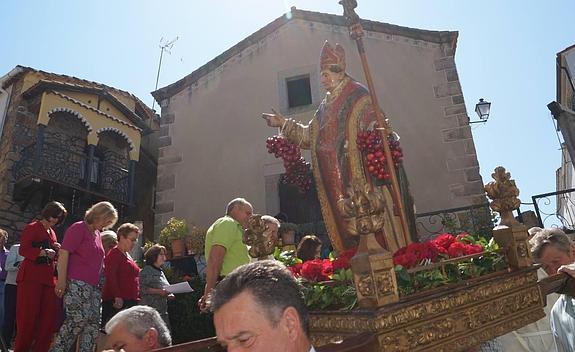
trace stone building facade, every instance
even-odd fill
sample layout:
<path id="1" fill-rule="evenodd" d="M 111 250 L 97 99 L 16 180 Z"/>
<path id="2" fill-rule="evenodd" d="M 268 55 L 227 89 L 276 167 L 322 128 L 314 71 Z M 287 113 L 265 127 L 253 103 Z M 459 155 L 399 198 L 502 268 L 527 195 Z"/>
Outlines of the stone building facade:
<path id="1" fill-rule="evenodd" d="M 355 44 L 350 38 L 343 16 L 304 11 L 292 8 L 291 12 L 275 20 L 182 79 L 153 93 L 162 108 L 158 169 L 156 221 L 157 231 L 172 215 L 206 225 L 222 214 L 226 202 L 237 196 L 247 197 L 253 204 L 256 212 L 274 214 L 282 209 L 278 181 L 283 171 L 282 162 L 266 152 L 265 139 L 277 132 L 267 127 L 260 115 L 273 107 L 286 116 L 305 122 L 310 120 L 325 94 L 319 83 L 319 54 L 324 41 L 341 44 L 346 50 L 348 74 L 365 83 Z M 420 30 L 371 21 L 363 21 L 365 36 L 364 40 L 371 71 L 382 107 L 401 139 L 405 165 L 418 213 L 471 205 L 484 194 L 482 181 L 455 61 L 458 32 Z M 304 104 L 292 104 L 302 96 L 293 86 L 304 86 Z"/>
<path id="2" fill-rule="evenodd" d="M 64 203 L 69 213 L 66 223 L 57 229 L 58 235 L 62 235 L 68 224 L 83 218 L 86 209 L 97 201 L 110 200 L 119 211 L 120 221 L 143 221 L 145 235 L 153 239 L 153 197 L 156 171 L 157 153 L 154 131 L 159 128 L 157 115 L 132 94 L 107 86 L 73 77 L 45 72 L 26 67 L 18 66 L 0 79 L 0 117 L 1 121 L 0 158 L 0 227 L 9 231 L 11 241 L 16 240 L 24 226 L 37 216 L 42 207 L 49 201 L 56 200 Z"/>

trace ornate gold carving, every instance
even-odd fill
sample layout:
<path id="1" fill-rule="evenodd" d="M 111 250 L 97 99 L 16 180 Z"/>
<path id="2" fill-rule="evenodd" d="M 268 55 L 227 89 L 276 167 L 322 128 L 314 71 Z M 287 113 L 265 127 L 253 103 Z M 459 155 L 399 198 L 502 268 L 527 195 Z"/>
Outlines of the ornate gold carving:
<path id="1" fill-rule="evenodd" d="M 255 214 L 249 218 L 247 228 L 244 232 L 242 241 L 247 245 L 251 246 L 249 250 L 249 255 L 254 258 L 261 258 L 272 254 L 277 246 L 278 238 L 272 235 L 272 231 L 269 229 L 264 220 L 261 219 L 261 215 Z"/>
<path id="2" fill-rule="evenodd" d="M 425 297 L 407 298 L 396 304 L 391 304 L 377 310 L 366 310 L 341 313 L 329 312 L 312 312 L 310 323 L 314 345 L 321 346 L 316 341 L 330 341 L 329 336 L 344 336 L 366 331 L 374 332 L 378 337 L 381 351 L 460 351 L 535 321 L 544 316 L 543 307 L 544 299 L 536 283 L 537 277 L 535 267 L 513 272 L 499 274 L 482 281 L 464 285 L 457 285 L 450 290 L 443 290 L 441 294 L 431 293 Z M 316 339 L 316 335 L 322 338 Z"/>
<path id="3" fill-rule="evenodd" d="M 346 230 L 353 235 L 366 235 L 380 231 L 383 228 L 385 203 L 382 193 L 379 189 L 372 190 L 370 185 L 364 181 L 360 181 L 356 179 L 352 183 L 348 190 L 348 198 L 344 198 L 338 201 L 337 205 L 339 210 L 348 220 L 348 225 Z"/>
<path id="4" fill-rule="evenodd" d="M 393 294 L 394 292 L 394 281 L 391 275 L 395 275 L 395 273 L 392 273 L 388 271 L 383 271 L 385 272 L 377 273 L 376 277 L 378 294 L 382 295 L 386 295 Z"/>
<path id="5" fill-rule="evenodd" d="M 522 242 L 517 244 L 517 250 L 518 256 L 523 257 L 529 257 L 530 254 L 526 243 L 524 242 Z"/>
<path id="6" fill-rule="evenodd" d="M 519 207 L 521 201 L 517 198 L 520 190 L 515 186 L 515 181 L 511 179 L 510 173 L 506 171 L 504 167 L 498 166 L 494 171 L 491 176 L 495 180 L 484 186 L 485 190 L 488 196 L 492 201 L 490 207 L 495 211 L 499 212 L 501 216 L 501 223 L 508 226 L 519 224 L 513 216 L 512 212 Z"/>
<path id="7" fill-rule="evenodd" d="M 368 297 L 372 296 L 375 294 L 375 290 L 373 281 L 371 276 L 369 275 L 364 275 L 359 278 L 357 285 L 357 289 L 359 293 L 363 296 Z"/>

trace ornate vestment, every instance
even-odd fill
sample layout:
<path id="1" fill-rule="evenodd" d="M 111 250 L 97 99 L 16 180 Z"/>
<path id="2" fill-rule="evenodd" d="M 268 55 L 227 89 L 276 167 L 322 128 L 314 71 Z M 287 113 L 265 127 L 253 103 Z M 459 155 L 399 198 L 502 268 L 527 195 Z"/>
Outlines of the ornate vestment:
<path id="1" fill-rule="evenodd" d="M 334 248 L 340 251 L 357 246 L 358 239 L 346 231 L 346 219 L 339 213 L 337 202 L 347 196 L 346 192 L 352 180 L 363 179 L 373 184 L 364 164 L 356 142 L 358 131 L 373 128 L 376 118 L 368 90 L 358 82 L 346 75 L 332 92 L 327 94 L 308 126 L 287 118 L 281 132 L 291 141 L 306 149 L 311 149 L 313 172 L 324 221 Z M 381 186 L 386 202 L 384 234 L 379 234 L 378 240 L 383 247 L 393 252 L 406 245 L 399 216 L 394 213 L 392 198 L 388 186 Z"/>

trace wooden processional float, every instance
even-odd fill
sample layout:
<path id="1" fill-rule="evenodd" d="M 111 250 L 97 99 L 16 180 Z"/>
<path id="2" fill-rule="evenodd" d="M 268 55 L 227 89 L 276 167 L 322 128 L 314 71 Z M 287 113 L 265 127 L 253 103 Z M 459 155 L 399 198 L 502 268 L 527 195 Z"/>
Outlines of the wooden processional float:
<path id="1" fill-rule="evenodd" d="M 500 224 L 493 229 L 493 236 L 506 260 L 506 268 L 480 277 L 464 280 L 413 294 L 400 296 L 391 252 L 381 247 L 375 236 L 385 225 L 381 222 L 385 199 L 364 180 L 354 180 L 348 190 L 348 197 L 342 200 L 341 209 L 347 221 L 353 224 L 347 231 L 360 238 L 358 250 L 351 263 L 359 307 L 350 311 L 312 311 L 310 315 L 311 340 L 317 351 L 382 351 L 389 352 L 412 351 L 464 351 L 543 318 L 547 295 L 556 292 L 574 295 L 573 280 L 564 274 L 558 274 L 539 281 L 537 275 L 538 266 L 533 264 L 529 249 L 527 228 L 513 217 L 513 211 L 519 207 L 519 191 L 509 173 L 502 167 L 498 167 L 492 175 L 495 180 L 485 186 L 486 195 L 491 199 L 490 208 L 500 214 Z M 373 106 L 379 107 L 362 40 L 363 30 L 355 10 L 357 6 L 356 0 L 340 0 L 351 36 L 356 42 Z M 244 239 L 255 252 L 266 253 L 273 245 L 260 217 L 253 217 Z M 411 241 L 397 176 L 391 171 L 390 190 L 393 206 L 397 212 L 406 243 Z M 164 348 L 160 351 L 182 352 L 203 351 L 223 351 L 214 338 Z M 410 269 L 414 271 L 434 270 L 482 255 L 479 253 Z M 375 108 L 378 125 L 386 137 L 394 134 L 381 109 Z M 394 166 L 387 143 L 383 143 L 388 169 L 393 170 Z M 257 253 L 249 253 L 253 256 L 260 257 Z"/>

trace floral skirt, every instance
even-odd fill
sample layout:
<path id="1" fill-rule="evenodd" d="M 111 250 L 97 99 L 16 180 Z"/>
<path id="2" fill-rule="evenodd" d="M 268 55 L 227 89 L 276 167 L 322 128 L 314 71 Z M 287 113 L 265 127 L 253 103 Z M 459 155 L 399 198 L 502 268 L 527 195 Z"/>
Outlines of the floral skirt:
<path id="1" fill-rule="evenodd" d="M 93 352 L 95 348 L 98 336 L 100 315 L 101 293 L 100 289 L 83 281 L 77 280 L 68 280 L 65 294 L 63 298 L 64 306 L 66 317 L 55 341 L 52 352 L 68 352 L 79 337 L 80 342 L 79 347 L 79 352 Z"/>

